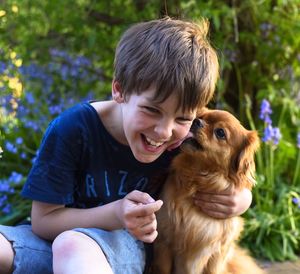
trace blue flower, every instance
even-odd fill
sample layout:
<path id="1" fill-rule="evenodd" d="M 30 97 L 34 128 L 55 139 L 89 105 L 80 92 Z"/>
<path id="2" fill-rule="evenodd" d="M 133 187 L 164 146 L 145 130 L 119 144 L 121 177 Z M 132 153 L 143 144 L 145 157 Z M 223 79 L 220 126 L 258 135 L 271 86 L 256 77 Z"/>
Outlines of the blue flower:
<path id="1" fill-rule="evenodd" d="M 55 106 L 50 106 L 49 109 L 50 114 L 53 115 L 54 115 L 58 114 L 62 112 L 62 106 L 60 105 L 53 105 Z"/>
<path id="2" fill-rule="evenodd" d="M 300 199 L 295 197 L 292 199 L 292 202 L 298 206 L 300 209 Z"/>
<path id="3" fill-rule="evenodd" d="M 264 130 L 264 133 L 262 139 L 263 142 L 266 142 L 271 141 L 273 132 L 273 128 L 269 123 L 269 126 L 268 124 Z"/>
<path id="4" fill-rule="evenodd" d="M 280 140 L 282 136 L 279 128 L 278 127 L 274 127 L 274 129 L 271 124 L 268 124 L 265 129 L 264 132 L 264 134 L 262 140 L 264 142 L 271 142 L 275 145 L 277 146 L 278 145 Z"/>
<path id="5" fill-rule="evenodd" d="M 269 101 L 268 101 L 265 99 L 264 98 L 261 104 L 259 118 L 265 122 L 265 123 L 270 124 L 272 123 L 272 121 L 270 117 L 270 115 L 272 112 L 272 111 Z"/>
<path id="6" fill-rule="evenodd" d="M 0 62 L 0 74 L 3 74 L 5 71 L 7 67 L 5 63 L 1 61 Z"/>
<path id="7" fill-rule="evenodd" d="M 10 176 L 8 180 L 10 182 L 15 184 L 19 184 L 22 180 L 23 179 L 23 175 L 14 171 L 13 171 Z"/>
<path id="8" fill-rule="evenodd" d="M 6 150 L 10 152 L 15 154 L 16 152 L 17 154 L 17 147 L 16 149 L 15 145 L 8 141 L 6 141 L 5 146 Z"/>
<path id="9" fill-rule="evenodd" d="M 300 150 L 300 131 L 297 135 L 297 146 Z"/>
<path id="10" fill-rule="evenodd" d="M 0 207 L 3 207 L 5 203 L 6 203 L 8 198 L 7 195 L 2 195 L 0 198 Z"/>
<path id="11" fill-rule="evenodd" d="M 4 193 L 14 193 L 14 188 L 11 187 L 9 181 L 7 180 L 0 180 L 0 194 L 1 192 Z"/>
<path id="12" fill-rule="evenodd" d="M 23 121 L 25 122 L 24 126 L 27 128 L 31 128 L 35 131 L 37 131 L 41 128 L 40 127 L 35 121 Z"/>
<path id="13" fill-rule="evenodd" d="M 273 128 L 273 135 L 272 137 L 274 145 L 278 145 L 279 141 L 280 140 L 282 136 L 279 128 L 278 127 L 274 127 L 276 128 Z"/>
<path id="14" fill-rule="evenodd" d="M 23 142 L 23 138 L 22 137 L 18 137 L 16 140 L 16 144 L 21 145 Z"/>
<path id="15" fill-rule="evenodd" d="M 7 214 L 11 213 L 12 207 L 10 204 L 6 204 L 6 205 L 2 210 L 3 213 L 6 214 Z"/>
<path id="16" fill-rule="evenodd" d="M 87 58 L 83 56 L 78 56 L 74 61 L 74 65 L 81 67 L 87 67 L 91 66 L 91 61 Z"/>
<path id="17" fill-rule="evenodd" d="M 32 93 L 28 91 L 25 93 L 25 98 L 28 104 L 34 104 L 35 100 L 35 99 Z"/>

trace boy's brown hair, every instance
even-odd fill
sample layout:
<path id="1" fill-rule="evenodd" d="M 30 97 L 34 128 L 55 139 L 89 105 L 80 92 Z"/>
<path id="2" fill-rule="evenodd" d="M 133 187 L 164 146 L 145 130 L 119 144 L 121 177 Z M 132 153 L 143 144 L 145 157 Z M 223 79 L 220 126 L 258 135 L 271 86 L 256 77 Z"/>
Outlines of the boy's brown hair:
<path id="1" fill-rule="evenodd" d="M 116 51 L 114 67 L 115 69 L 114 78 L 120 85 L 125 98 L 134 93 L 139 94 L 150 87 L 154 86 L 156 90 L 153 100 L 159 103 L 162 102 L 171 95 L 179 97 L 178 106 L 184 110 L 192 110 L 203 107 L 209 102 L 213 95 L 218 75 L 219 66 L 216 52 L 211 46 L 207 38 L 209 26 L 208 21 L 203 19 L 197 23 L 172 19 L 167 17 L 165 18 L 136 24 L 129 28 L 122 36 L 117 47 Z"/>

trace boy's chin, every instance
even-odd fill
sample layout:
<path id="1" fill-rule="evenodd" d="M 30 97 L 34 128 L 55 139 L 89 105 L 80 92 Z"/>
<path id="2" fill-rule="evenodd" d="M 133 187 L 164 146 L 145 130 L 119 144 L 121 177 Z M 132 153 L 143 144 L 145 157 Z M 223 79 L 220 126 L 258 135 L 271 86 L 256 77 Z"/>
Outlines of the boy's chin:
<path id="1" fill-rule="evenodd" d="M 156 155 L 136 155 L 134 154 L 135 159 L 140 162 L 142 163 L 146 163 L 145 164 L 153 162 L 158 159 L 161 155 L 162 154 Z"/>

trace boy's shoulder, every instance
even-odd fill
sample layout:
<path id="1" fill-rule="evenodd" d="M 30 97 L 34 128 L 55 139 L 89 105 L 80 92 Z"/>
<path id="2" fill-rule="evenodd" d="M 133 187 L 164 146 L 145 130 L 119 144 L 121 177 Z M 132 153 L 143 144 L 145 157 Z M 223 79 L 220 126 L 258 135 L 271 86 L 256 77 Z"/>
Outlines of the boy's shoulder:
<path id="1" fill-rule="evenodd" d="M 75 105 L 71 107 L 63 112 L 51 122 L 64 131 L 71 130 L 69 129 L 81 128 L 79 127 L 99 122 L 99 118 L 96 111 L 91 105 L 89 102 L 83 102 Z"/>
<path id="2" fill-rule="evenodd" d="M 96 111 L 89 102 L 82 102 L 75 105 L 64 111 L 58 116 L 53 120 L 50 123 L 44 135 L 44 139 L 48 137 L 57 138 L 68 142 L 69 143 L 76 142 L 83 138 L 90 138 L 87 136 L 92 136 L 103 127 L 103 126 Z"/>

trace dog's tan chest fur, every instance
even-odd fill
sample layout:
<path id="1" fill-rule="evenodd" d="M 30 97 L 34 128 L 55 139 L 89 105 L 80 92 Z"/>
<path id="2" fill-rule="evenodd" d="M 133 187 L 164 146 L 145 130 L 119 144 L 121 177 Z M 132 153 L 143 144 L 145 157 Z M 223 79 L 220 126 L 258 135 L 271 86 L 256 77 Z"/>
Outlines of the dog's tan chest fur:
<path id="1" fill-rule="evenodd" d="M 173 174 L 165 184 L 164 194 L 162 198 L 165 202 L 157 217 L 159 225 L 159 236 L 164 242 L 168 243 L 170 250 L 175 250 L 175 253 L 182 254 L 186 259 L 189 258 L 195 262 L 201 262 L 201 258 L 208 258 L 215 254 L 220 254 L 225 245 L 229 252 L 230 244 L 237 239 L 242 229 L 242 219 L 238 217 L 231 218 L 224 220 L 220 220 L 212 218 L 206 215 L 194 204 L 192 196 L 180 191 L 174 187 L 177 174 Z M 204 271 L 205 264 L 194 264 L 193 268 L 197 274 Z M 188 274 L 193 272 L 183 272 Z"/>

